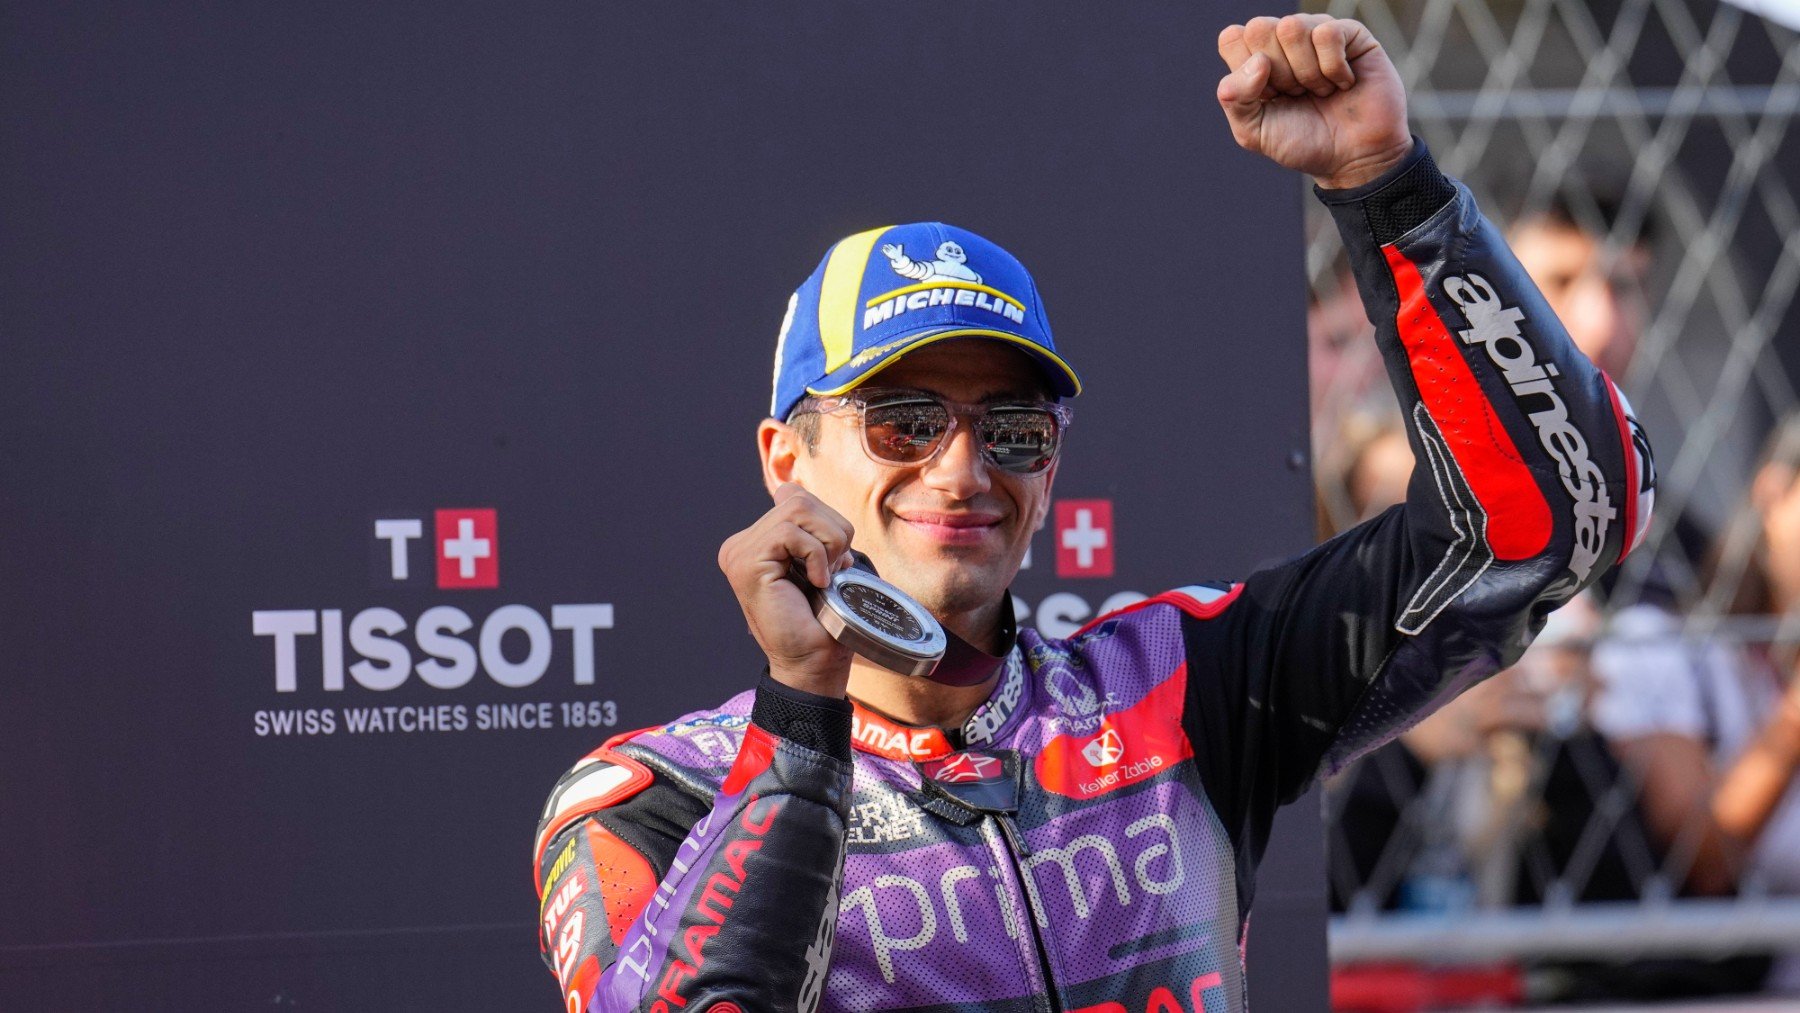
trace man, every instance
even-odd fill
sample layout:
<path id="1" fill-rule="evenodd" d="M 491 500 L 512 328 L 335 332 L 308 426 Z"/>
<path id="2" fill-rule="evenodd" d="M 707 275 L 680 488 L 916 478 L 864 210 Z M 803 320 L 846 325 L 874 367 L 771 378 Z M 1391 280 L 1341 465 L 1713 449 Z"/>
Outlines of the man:
<path id="1" fill-rule="evenodd" d="M 1313 779 L 1514 658 L 1546 613 L 1614 562 L 1641 524 L 1622 400 L 1572 347 L 1466 194 L 1442 176 L 1407 129 L 1402 88 L 1388 58 L 1360 23 L 1300 14 L 1226 29 L 1219 97 L 1239 144 L 1314 177 L 1343 230 L 1428 471 L 1405 505 L 1245 584 L 1184 587 L 1115 614 L 1064 642 L 1012 631 L 1006 589 L 1047 507 L 1075 376 L 1053 347 L 1031 277 L 1011 256 L 975 234 L 934 223 L 873 230 L 840 241 L 793 298 L 778 346 L 774 404 L 758 435 L 773 509 L 723 545 L 718 558 L 769 666 L 759 686 L 718 708 L 608 742 L 557 783 L 536 842 L 544 953 L 573 1009 L 691 1011 L 852 1009 L 1241 1010 L 1245 1002 L 1240 952 L 1254 874 L 1276 806 L 1299 796 Z M 854 546 L 964 641 L 1002 658 L 970 678 L 905 679 L 855 659 L 820 627 L 788 571 L 793 560 L 821 587 Z"/>
<path id="2" fill-rule="evenodd" d="M 1567 199 L 1558 194 L 1543 208 L 1520 217 L 1507 231 L 1507 241 L 1579 349 L 1612 377 L 1625 377 L 1647 322 L 1643 285 L 1650 268 L 1650 236 L 1642 233 L 1618 250 L 1609 249 L 1606 235 L 1589 229 Z M 1601 198 L 1593 222 L 1609 230 L 1620 215 L 1617 203 Z"/>

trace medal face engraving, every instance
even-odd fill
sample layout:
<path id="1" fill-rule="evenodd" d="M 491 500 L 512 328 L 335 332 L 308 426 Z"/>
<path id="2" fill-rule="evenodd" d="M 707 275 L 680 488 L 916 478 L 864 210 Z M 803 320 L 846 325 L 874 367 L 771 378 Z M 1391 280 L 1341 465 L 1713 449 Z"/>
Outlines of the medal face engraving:
<path id="1" fill-rule="evenodd" d="M 894 599 L 871 585 L 853 578 L 843 581 L 838 590 L 843 600 L 863 620 L 880 631 L 900 640 L 911 642 L 924 639 L 925 632 L 919 621 Z"/>
<path id="2" fill-rule="evenodd" d="M 926 676 L 934 670 L 948 647 L 948 637 L 934 616 L 907 595 L 868 570 L 854 566 L 834 573 L 827 588 L 819 589 L 811 583 L 797 563 L 790 568 L 790 577 L 806 594 L 817 619 L 833 638 L 868 660 L 900 674 Z"/>

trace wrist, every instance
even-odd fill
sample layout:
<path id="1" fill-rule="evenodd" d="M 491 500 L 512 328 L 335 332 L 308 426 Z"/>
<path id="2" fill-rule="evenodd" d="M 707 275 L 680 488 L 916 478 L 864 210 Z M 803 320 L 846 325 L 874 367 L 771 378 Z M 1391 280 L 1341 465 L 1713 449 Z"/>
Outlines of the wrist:
<path id="1" fill-rule="evenodd" d="M 751 715 L 752 722 L 770 733 L 804 747 L 847 762 L 852 758 L 850 745 L 853 707 L 847 699 L 818 695 L 794 689 L 774 680 L 772 674 L 766 673 L 756 689 Z"/>
<path id="2" fill-rule="evenodd" d="M 823 658 L 787 659 L 769 658 L 768 667 L 770 678 L 788 688 L 818 696 L 839 699 L 846 699 L 851 656 L 849 650 L 840 648 Z"/>
<path id="3" fill-rule="evenodd" d="M 1353 160 L 1325 175 L 1314 175 L 1314 182 L 1319 188 L 1327 190 L 1348 190 L 1363 186 L 1376 180 L 1403 162 L 1413 150 L 1413 140 L 1410 134 L 1376 152 Z"/>

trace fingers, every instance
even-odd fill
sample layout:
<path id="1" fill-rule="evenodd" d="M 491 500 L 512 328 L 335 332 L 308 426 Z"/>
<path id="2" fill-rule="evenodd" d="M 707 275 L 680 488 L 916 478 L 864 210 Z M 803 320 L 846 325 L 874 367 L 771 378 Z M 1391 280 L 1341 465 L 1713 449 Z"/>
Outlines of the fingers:
<path id="1" fill-rule="evenodd" d="M 1367 36 L 1367 31 L 1359 23 L 1351 21 L 1328 20 L 1313 27 L 1311 32 L 1313 49 L 1318 59 L 1321 76 L 1341 89 L 1347 90 L 1355 85 L 1355 77 L 1347 50 L 1349 37 L 1347 26 L 1353 26 Z"/>
<path id="2" fill-rule="evenodd" d="M 774 495 L 777 503 L 752 530 L 767 524 L 771 540 L 764 543 L 763 560 L 781 564 L 784 570 L 788 559 L 802 559 L 809 578 L 816 586 L 823 587 L 828 584 L 832 573 L 850 564 L 849 548 L 855 531 L 851 523 L 835 510 L 796 484 L 786 483 L 777 488 Z"/>
<path id="3" fill-rule="evenodd" d="M 1314 96 L 1322 99 L 1354 86 L 1355 76 L 1352 65 L 1357 58 L 1378 46 L 1366 28 L 1356 21 L 1315 14 L 1296 14 L 1281 18 L 1257 17 L 1242 25 L 1230 25 L 1221 32 L 1218 42 L 1219 54 L 1232 72 L 1239 72 L 1256 54 L 1267 58 L 1269 66 L 1261 98 Z M 1246 101 L 1237 89 L 1232 89 L 1233 100 Z M 1225 102 L 1226 84 L 1221 81 L 1221 103 Z"/>
<path id="4" fill-rule="evenodd" d="M 1267 87 L 1270 60 L 1260 54 L 1251 54 L 1233 71 L 1222 79 L 1217 90 L 1217 98 L 1225 112 L 1235 140 L 1241 146 L 1250 151 L 1260 151 L 1259 140 L 1263 109 L 1264 93 Z"/>
<path id="5" fill-rule="evenodd" d="M 1330 20 L 1322 15 L 1300 15 L 1281 19 L 1276 25 L 1274 34 L 1298 87 L 1318 97 L 1327 97 L 1338 90 L 1338 85 L 1321 73 L 1321 55 L 1316 52 L 1313 36 L 1313 29 L 1323 21 Z"/>
<path id="6" fill-rule="evenodd" d="M 784 522 L 771 529 L 766 546 L 777 550 L 789 560 L 800 561 L 809 579 L 815 586 L 823 588 L 829 584 L 833 561 L 841 557 L 841 553 L 833 553 L 824 541 L 807 529 L 794 522 Z"/>
<path id="7" fill-rule="evenodd" d="M 1227 65 L 1230 71 L 1236 72 L 1250 55 L 1250 51 L 1244 40 L 1244 25 L 1233 24 L 1226 27 L 1221 33 L 1218 40 L 1218 52 Z"/>
<path id="8" fill-rule="evenodd" d="M 1278 28 L 1282 20 L 1272 17 L 1257 17 L 1245 24 L 1245 42 L 1252 53 L 1259 53 L 1269 58 L 1271 64 L 1268 86 L 1275 94 L 1293 96 L 1305 93 L 1305 89 L 1298 84 L 1278 37 Z"/>

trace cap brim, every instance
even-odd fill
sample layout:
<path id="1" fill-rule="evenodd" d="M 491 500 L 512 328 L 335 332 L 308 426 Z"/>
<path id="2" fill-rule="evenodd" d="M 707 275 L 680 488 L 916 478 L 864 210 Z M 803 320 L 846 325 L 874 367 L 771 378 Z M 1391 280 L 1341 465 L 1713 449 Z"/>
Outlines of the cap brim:
<path id="1" fill-rule="evenodd" d="M 841 367 L 806 388 L 808 393 L 817 396 L 836 396 L 859 386 L 909 353 L 939 341 L 960 338 L 986 338 L 1006 342 L 1031 356 L 1043 369 L 1058 397 L 1074 397 L 1082 391 L 1081 382 L 1071 366 L 1056 353 L 1031 340 L 1016 334 L 997 330 L 961 327 L 946 327 L 924 330 L 891 343 L 873 358 Z"/>

